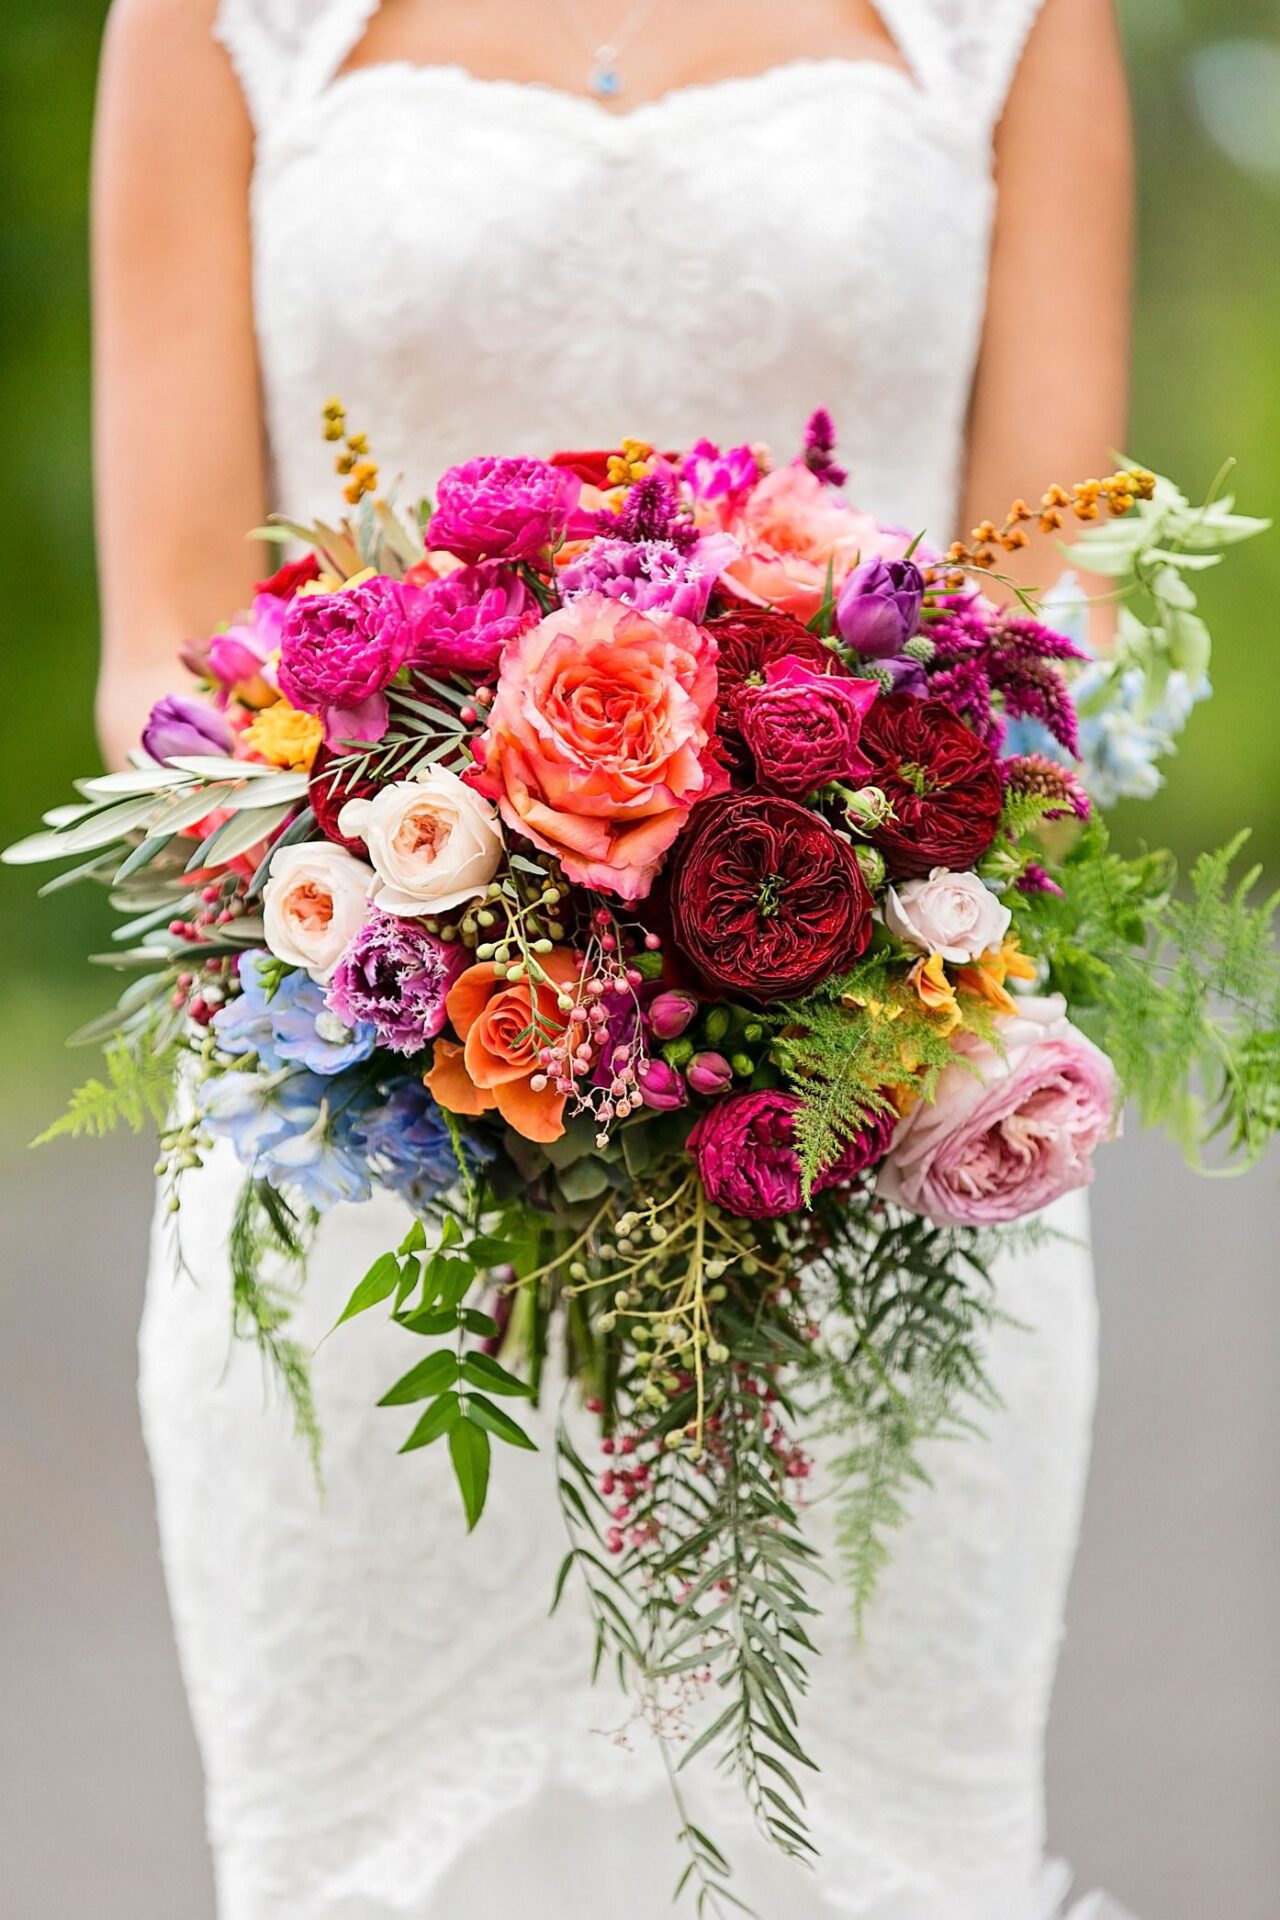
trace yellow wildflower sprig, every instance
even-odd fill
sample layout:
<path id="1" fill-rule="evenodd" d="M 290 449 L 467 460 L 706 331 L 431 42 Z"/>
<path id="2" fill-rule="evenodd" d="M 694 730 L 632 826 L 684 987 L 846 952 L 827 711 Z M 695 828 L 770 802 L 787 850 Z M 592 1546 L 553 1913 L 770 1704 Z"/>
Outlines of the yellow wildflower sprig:
<path id="1" fill-rule="evenodd" d="M 378 466 L 370 456 L 368 437 L 364 432 L 348 433 L 345 408 L 340 400 L 331 397 L 323 409 L 323 435 L 328 442 L 344 442 L 343 449 L 335 458 L 335 471 L 348 479 L 343 496 L 350 505 L 357 505 L 366 494 L 375 494 L 378 482 Z"/>
<path id="2" fill-rule="evenodd" d="M 1098 520 L 1104 507 L 1115 518 L 1127 513 L 1139 499 L 1152 499 L 1157 476 L 1142 467 L 1122 468 L 1102 479 L 1091 478 L 1067 488 L 1055 483 L 1046 489 L 1036 509 L 1020 498 L 1012 503 L 1000 525 L 985 519 L 971 529 L 968 539 L 954 541 L 946 556 L 948 586 L 960 586 L 966 569 L 989 570 L 995 565 L 998 549 L 1011 554 L 1029 545 L 1028 527 L 1033 521 L 1042 535 L 1061 530 L 1069 513 L 1082 523 Z"/>

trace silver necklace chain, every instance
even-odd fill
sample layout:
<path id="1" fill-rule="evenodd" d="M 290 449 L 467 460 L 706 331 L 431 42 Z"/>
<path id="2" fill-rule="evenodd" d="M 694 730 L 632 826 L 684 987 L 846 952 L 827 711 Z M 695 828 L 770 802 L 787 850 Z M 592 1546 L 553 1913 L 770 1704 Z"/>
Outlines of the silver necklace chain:
<path id="1" fill-rule="evenodd" d="M 610 38 L 600 42 L 578 0 L 562 0 L 562 12 L 575 33 L 592 57 L 586 80 L 587 89 L 594 95 L 603 98 L 615 97 L 623 91 L 620 63 L 622 55 L 643 29 L 654 10 L 656 0 L 636 0 L 615 27 Z"/>

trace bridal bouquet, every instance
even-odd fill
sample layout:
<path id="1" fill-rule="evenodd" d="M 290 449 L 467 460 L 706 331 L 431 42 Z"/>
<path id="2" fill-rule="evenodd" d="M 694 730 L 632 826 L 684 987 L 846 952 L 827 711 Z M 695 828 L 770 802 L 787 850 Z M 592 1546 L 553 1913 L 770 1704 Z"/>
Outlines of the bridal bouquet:
<path id="1" fill-rule="evenodd" d="M 325 411 L 350 509 L 336 526 L 273 525 L 296 552 L 226 629 L 183 650 L 195 686 L 158 702 L 127 770 L 92 779 L 9 859 L 78 858 L 69 874 L 104 881 L 124 918 L 110 962 L 135 976 L 106 1020 L 107 1075 L 81 1090 L 57 1132 L 157 1120 L 172 1199 L 214 1141 L 229 1142 L 246 1178 L 229 1245 L 235 1321 L 278 1365 L 304 1436 L 319 1441 L 303 1353 L 288 1335 L 290 1273 L 320 1212 L 391 1189 L 413 1223 L 354 1285 L 343 1319 L 381 1307 L 405 1333 L 407 1366 L 382 1403 L 405 1412 L 404 1452 L 445 1443 L 470 1527 L 483 1510 L 494 1446 L 531 1447 L 520 1403 L 569 1383 L 556 1463 L 570 1545 L 561 1578 L 583 1580 L 603 1656 L 630 1675 L 658 1725 L 735 1767 L 762 1827 L 785 1850 L 805 1851 L 800 1711 L 812 1648 L 803 1507 L 815 1447 L 834 1486 L 855 1606 L 864 1607 L 928 1439 L 961 1426 L 983 1400 L 990 1257 L 1022 1223 L 1088 1180 L 1125 1095 L 1195 1148 L 1212 1132 L 1247 1162 L 1280 1122 L 1280 979 L 1264 907 L 1228 876 L 1236 846 L 1199 863 L 1180 897 L 1168 856 L 1113 851 L 1098 806 L 1158 784 L 1157 762 L 1207 687 L 1208 641 L 1191 590 L 1197 572 L 1259 526 L 1134 467 L 1023 503 L 945 552 L 846 503 L 827 415 L 815 414 L 798 458 L 713 445 L 467 461 L 407 520 L 379 493 L 377 468 L 335 401 Z M 1069 594 L 1048 605 L 988 595 L 1003 555 L 1077 520 L 1081 563 L 1115 582 L 1115 645 L 1095 658 Z M 702 1895 L 723 1887 L 723 1856 L 686 1818 L 687 1876 Z"/>

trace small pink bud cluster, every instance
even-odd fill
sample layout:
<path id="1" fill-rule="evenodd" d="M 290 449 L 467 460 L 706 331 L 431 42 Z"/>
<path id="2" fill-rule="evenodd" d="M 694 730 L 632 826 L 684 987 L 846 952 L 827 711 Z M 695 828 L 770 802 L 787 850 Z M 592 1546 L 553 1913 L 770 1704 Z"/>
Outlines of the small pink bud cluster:
<path id="1" fill-rule="evenodd" d="M 226 971 L 226 961 L 222 957 L 205 960 L 197 971 L 183 971 L 177 976 L 171 1002 L 175 1010 L 185 1008 L 188 1017 L 199 1026 L 207 1026 L 226 997 L 223 984 Z M 197 946 L 207 943 L 211 930 L 244 916 L 244 901 L 236 894 L 227 899 L 220 883 L 210 883 L 203 887 L 199 896 L 202 906 L 188 919 L 175 918 L 167 924 L 170 935 L 188 945 Z"/>

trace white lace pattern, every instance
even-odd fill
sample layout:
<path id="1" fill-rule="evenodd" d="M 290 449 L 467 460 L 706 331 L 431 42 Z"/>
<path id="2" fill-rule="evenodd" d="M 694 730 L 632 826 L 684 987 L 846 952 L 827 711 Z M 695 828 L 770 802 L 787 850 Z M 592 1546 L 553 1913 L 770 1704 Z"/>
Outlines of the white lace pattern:
<path id="1" fill-rule="evenodd" d="M 218 31 L 242 78 L 260 143 L 253 192 L 257 323 L 278 503 L 295 513 L 332 512 L 334 482 L 318 409 L 335 392 L 412 495 L 467 454 L 610 444 L 626 432 L 677 445 L 700 433 L 792 447 L 813 404 L 832 407 L 857 498 L 881 516 L 949 536 L 982 303 L 991 206 L 990 131 L 1037 0 L 893 0 L 883 11 L 911 70 L 837 60 L 800 61 L 761 76 L 679 91 L 619 119 L 579 96 L 400 63 L 336 75 L 373 9 L 372 0 L 224 0 Z M 142 1397 L 179 1647 L 203 1753 L 222 1920 L 648 1919 L 665 1910 L 674 1824 L 647 1734 L 615 1735 L 626 1703 L 589 1683 L 587 1625 L 573 1604 L 549 1622 L 546 1604 L 563 1546 L 549 1453 L 503 1455 L 479 1536 L 465 1540 L 443 1461 L 395 1457 L 405 1421 L 374 1402 L 407 1363 L 401 1333 L 366 1318 L 319 1346 L 357 1275 L 405 1226 L 387 1198 L 328 1216 L 296 1323 L 312 1346 L 326 1453 L 324 1502 L 250 1351 L 230 1346 L 226 1235 L 239 1171 L 223 1148 L 189 1186 L 180 1221 L 192 1282 L 158 1226 L 142 1338 Z M 823 1770 L 810 1801 L 823 1862 L 812 1877 L 772 1860 L 740 1826 L 734 1794 L 704 1781 L 707 1822 L 735 1843 L 744 1895 L 769 1920 L 1052 1920 L 1063 1890 L 1043 1873 L 1042 1739 L 1085 1470 L 1094 1378 L 1094 1306 L 1087 1253 L 1077 1239 L 1003 1271 L 1000 1301 L 1019 1321 L 995 1331 L 990 1362 L 1004 1403 L 983 1440 L 941 1448 L 860 1644 L 833 1585 L 808 1719 Z"/>

